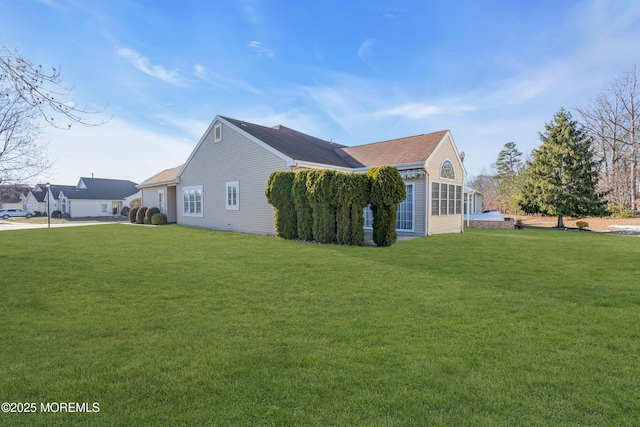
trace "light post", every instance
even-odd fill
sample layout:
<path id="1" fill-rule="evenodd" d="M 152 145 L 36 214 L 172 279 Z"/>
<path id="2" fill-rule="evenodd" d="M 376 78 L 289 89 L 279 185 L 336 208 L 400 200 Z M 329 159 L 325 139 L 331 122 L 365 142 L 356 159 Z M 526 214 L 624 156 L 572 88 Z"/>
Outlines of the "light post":
<path id="1" fill-rule="evenodd" d="M 47 192 L 47 218 L 48 228 L 50 228 L 50 213 L 51 215 L 50 208 L 50 187 L 51 187 L 50 183 L 47 182 L 46 184 Z"/>

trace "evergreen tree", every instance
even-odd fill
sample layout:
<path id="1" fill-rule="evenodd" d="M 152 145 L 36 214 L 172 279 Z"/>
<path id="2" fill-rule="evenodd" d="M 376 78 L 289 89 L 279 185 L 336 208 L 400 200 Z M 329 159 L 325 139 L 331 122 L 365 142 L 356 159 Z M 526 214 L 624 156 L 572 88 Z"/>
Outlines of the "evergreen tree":
<path id="1" fill-rule="evenodd" d="M 497 161 L 494 166 L 496 173 L 492 178 L 498 183 L 496 200 L 501 212 L 517 211 L 518 205 L 516 199 L 520 187 L 522 182 L 521 176 L 519 173 L 523 165 L 522 158 L 522 152 L 517 149 L 515 142 L 509 142 L 504 144 L 504 148 L 499 152 Z"/>
<path id="2" fill-rule="evenodd" d="M 596 191 L 598 180 L 598 163 L 594 158 L 591 139 L 572 117 L 570 113 L 562 109 L 553 116 L 552 122 L 545 124 L 545 132 L 540 134 L 542 145 L 533 152 L 533 160 L 526 170 L 519 200 L 520 205 L 526 213 L 538 213 L 558 217 L 557 227 L 564 228 L 563 216 L 573 216 L 602 215 L 605 207 L 604 194 Z"/>

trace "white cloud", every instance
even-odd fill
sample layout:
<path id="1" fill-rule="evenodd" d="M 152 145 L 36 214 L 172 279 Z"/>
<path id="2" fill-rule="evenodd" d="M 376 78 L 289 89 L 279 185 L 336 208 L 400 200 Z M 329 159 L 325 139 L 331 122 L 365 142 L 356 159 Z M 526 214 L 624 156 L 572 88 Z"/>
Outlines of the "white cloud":
<path id="1" fill-rule="evenodd" d="M 201 65 L 196 63 L 194 66 L 194 76 L 217 87 L 224 89 L 228 89 L 233 88 L 259 95 L 263 94 L 263 92 L 242 80 L 226 78 L 208 69 Z"/>
<path id="2" fill-rule="evenodd" d="M 169 71 L 164 67 L 160 65 L 154 65 L 150 63 L 149 59 L 138 52 L 128 48 L 120 48 L 116 51 L 118 55 L 130 61 L 134 66 L 136 68 L 144 73 L 168 83 L 175 85 L 182 86 L 184 85 L 177 71 Z"/>
<path id="3" fill-rule="evenodd" d="M 451 114 L 468 112 L 472 112 L 476 110 L 476 108 L 470 105 L 445 106 L 431 105 L 419 103 L 408 103 L 397 107 L 381 111 L 375 114 L 382 116 L 401 116 L 413 119 L 422 119 L 426 117 L 445 114 Z"/>
<path id="4" fill-rule="evenodd" d="M 261 42 L 255 41 L 251 41 L 247 44 L 247 48 L 248 47 L 254 51 L 257 55 L 258 56 L 271 58 L 275 56 L 273 50 L 262 47 Z"/>

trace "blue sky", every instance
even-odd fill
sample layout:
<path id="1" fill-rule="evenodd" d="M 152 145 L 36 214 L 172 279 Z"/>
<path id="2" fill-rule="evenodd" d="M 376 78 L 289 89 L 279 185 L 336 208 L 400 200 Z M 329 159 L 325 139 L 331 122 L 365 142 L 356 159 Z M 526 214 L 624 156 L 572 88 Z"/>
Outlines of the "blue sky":
<path id="1" fill-rule="evenodd" d="M 61 66 L 64 83 L 74 87 L 73 98 L 81 105 L 103 108 L 112 119 L 101 127 L 74 126 L 68 131 L 45 128 L 42 135 L 57 166 L 45 179 L 62 184 L 73 184 L 82 176 L 130 179 L 138 183 L 161 170 L 182 164 L 217 114 L 268 126 L 280 124 L 321 138 L 348 145 L 355 145 L 450 129 L 459 150 L 466 153 L 465 165 L 472 176 L 491 166 L 505 142 L 513 141 L 525 153 L 540 145 L 538 135 L 557 110 L 585 106 L 604 86 L 638 61 L 640 54 L 640 2 L 632 0 L 538 1 L 419 1 L 371 0 L 337 1 L 229 0 L 225 1 L 43 0 L 0 0 L 0 41 L 42 66 Z"/>

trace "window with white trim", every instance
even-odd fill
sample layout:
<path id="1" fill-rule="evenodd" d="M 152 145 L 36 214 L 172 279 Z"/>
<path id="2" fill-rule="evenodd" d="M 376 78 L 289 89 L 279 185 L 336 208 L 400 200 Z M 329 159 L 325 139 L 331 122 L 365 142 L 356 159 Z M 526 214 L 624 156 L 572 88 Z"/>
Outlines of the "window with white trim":
<path id="1" fill-rule="evenodd" d="M 455 178 L 455 173 L 454 168 L 452 164 L 449 160 L 445 160 L 442 164 L 441 166 L 440 173 L 440 177 L 442 178 L 454 180 Z"/>
<path id="2" fill-rule="evenodd" d="M 396 216 L 396 229 L 404 231 L 413 231 L 414 203 L 414 183 L 405 184 L 406 199 L 399 204 L 397 209 Z"/>
<path id="3" fill-rule="evenodd" d="M 101 204 L 101 212 L 106 213 L 107 211 L 107 204 Z"/>
<path id="4" fill-rule="evenodd" d="M 462 209 L 462 186 L 458 185 L 436 182 L 432 182 L 431 203 L 431 212 L 432 216 L 439 216 L 460 214 Z"/>
<path id="5" fill-rule="evenodd" d="M 214 142 L 220 142 L 222 139 L 222 123 L 218 123 L 214 125 L 214 131 L 213 129 L 214 135 Z"/>
<path id="6" fill-rule="evenodd" d="M 162 190 L 158 190 L 158 204 L 157 206 L 160 211 L 160 212 L 165 213 L 165 205 L 164 198 L 165 194 L 164 189 L 160 189 Z"/>
<path id="7" fill-rule="evenodd" d="M 231 182 L 226 182 L 226 210 L 239 210 L 239 181 L 235 181 Z"/>
<path id="8" fill-rule="evenodd" d="M 410 183 L 405 185 L 405 189 L 407 197 L 404 201 L 399 204 L 396 213 L 396 230 L 401 231 L 413 231 L 414 205 L 414 183 Z M 373 227 L 373 213 L 370 205 L 367 205 L 364 209 L 363 216 L 364 214 L 364 228 L 368 229 Z"/>
<path id="9" fill-rule="evenodd" d="M 191 186 L 183 188 L 183 214 L 186 216 L 192 216 L 203 217 L 203 188 L 202 184 L 197 186 Z"/>

